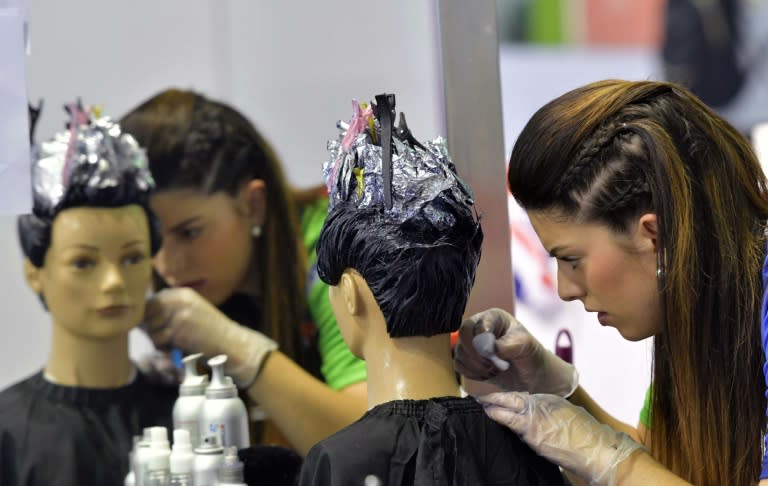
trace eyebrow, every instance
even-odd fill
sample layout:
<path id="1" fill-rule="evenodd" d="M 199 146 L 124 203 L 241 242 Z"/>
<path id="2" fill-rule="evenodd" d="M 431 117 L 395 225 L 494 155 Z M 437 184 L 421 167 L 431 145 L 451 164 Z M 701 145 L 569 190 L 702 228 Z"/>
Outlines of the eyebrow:
<path id="1" fill-rule="evenodd" d="M 184 220 L 170 228 L 169 232 L 177 232 L 181 230 L 182 228 L 199 220 L 203 218 L 200 214 L 195 216 L 191 217 Z"/>
<path id="2" fill-rule="evenodd" d="M 141 240 L 134 240 L 127 242 L 124 244 L 122 246 L 123 249 L 129 247 L 139 245 L 140 245 L 144 242 Z"/>
<path id="3" fill-rule="evenodd" d="M 68 248 L 74 248 L 97 252 L 100 251 L 100 248 L 95 246 L 83 243 L 73 244 Z M 132 240 L 125 243 L 120 247 L 123 249 L 134 246 L 143 244 L 143 240 Z"/>

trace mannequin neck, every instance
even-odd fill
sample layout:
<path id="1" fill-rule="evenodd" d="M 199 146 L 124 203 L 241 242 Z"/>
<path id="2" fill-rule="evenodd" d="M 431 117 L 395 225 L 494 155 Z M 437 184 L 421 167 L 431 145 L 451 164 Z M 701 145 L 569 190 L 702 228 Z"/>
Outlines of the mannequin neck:
<path id="1" fill-rule="evenodd" d="M 384 329 L 383 336 L 367 340 L 363 354 L 367 365 L 368 379 L 368 405 L 369 409 L 386 402 L 397 400 L 421 400 L 446 396 L 460 396 L 460 390 L 453 367 L 449 334 L 443 334 L 430 337 L 412 337 L 392 338 L 387 335 L 385 326 L 382 322 L 380 329 Z"/>
<path id="2" fill-rule="evenodd" d="M 113 337 L 102 339 L 90 339 L 75 335 L 59 325 L 54 325 L 53 330 L 51 350 L 45 368 L 45 372 L 51 380 L 60 385 L 87 388 L 116 388 L 127 385 L 131 381 L 134 369 L 129 357 L 128 348 L 128 333 L 119 334 Z"/>

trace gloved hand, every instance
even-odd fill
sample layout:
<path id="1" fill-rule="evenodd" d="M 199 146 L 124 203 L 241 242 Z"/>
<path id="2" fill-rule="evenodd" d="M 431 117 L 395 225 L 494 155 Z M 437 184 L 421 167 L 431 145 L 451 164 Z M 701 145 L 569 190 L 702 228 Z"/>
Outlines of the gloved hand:
<path id="1" fill-rule="evenodd" d="M 559 396 L 542 394 L 538 395 L 516 392 L 501 392 L 487 395 L 477 398 L 485 407 L 486 414 L 497 422 L 508 427 L 515 432 L 538 454 L 589 481 L 591 485 L 613 485 L 618 465 L 642 446 L 630 438 L 627 434 L 616 431 L 609 426 L 598 422 L 584 409 L 576 406 Z"/>
<path id="2" fill-rule="evenodd" d="M 155 346 L 161 349 L 175 347 L 187 352 L 198 352 L 210 357 L 220 354 L 226 354 L 228 358 L 225 371 L 240 388 L 247 388 L 256 378 L 268 354 L 277 348 L 277 344 L 271 339 L 259 332 L 240 325 L 230 319 L 196 292 L 188 288 L 172 288 L 159 291 L 147 301 L 145 313 L 145 327 Z"/>
<path id="3" fill-rule="evenodd" d="M 137 367 L 146 378 L 152 383 L 171 385 L 176 385 L 180 384 L 183 378 L 182 373 L 174 364 L 169 352 L 162 350 L 154 350 L 156 351 L 143 355 L 137 362 Z"/>
<path id="4" fill-rule="evenodd" d="M 463 322 L 459 330 L 459 340 L 455 348 L 454 367 L 460 374 L 472 380 L 487 381 L 505 390 L 555 394 L 564 397 L 570 396 L 578 386 L 578 372 L 574 366 L 564 361 L 545 348 L 510 314 L 503 310 L 494 308 L 474 315 Z M 495 351 L 499 358 L 510 363 L 509 368 L 502 372 L 487 358 L 481 356 L 473 344 L 473 336 L 483 332 L 491 332 L 496 336 Z"/>

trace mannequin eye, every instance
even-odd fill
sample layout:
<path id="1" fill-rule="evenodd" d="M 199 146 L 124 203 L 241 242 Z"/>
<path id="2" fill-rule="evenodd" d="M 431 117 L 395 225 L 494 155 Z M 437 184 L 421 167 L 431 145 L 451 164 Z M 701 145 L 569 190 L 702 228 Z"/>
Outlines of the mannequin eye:
<path id="1" fill-rule="evenodd" d="M 69 264 L 76 269 L 80 270 L 84 270 L 93 267 L 95 263 L 93 259 L 85 257 L 80 257 L 73 259 Z"/>
<path id="2" fill-rule="evenodd" d="M 126 265 L 135 265 L 141 262 L 146 258 L 144 254 L 139 252 L 138 252 L 134 254 L 128 255 L 123 259 L 123 263 Z"/>

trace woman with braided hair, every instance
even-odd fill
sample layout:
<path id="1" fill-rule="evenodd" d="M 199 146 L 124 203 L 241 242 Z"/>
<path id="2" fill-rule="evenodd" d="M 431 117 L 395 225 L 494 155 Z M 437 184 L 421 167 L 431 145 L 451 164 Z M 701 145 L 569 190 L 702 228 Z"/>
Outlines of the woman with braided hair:
<path id="1" fill-rule="evenodd" d="M 654 337 L 652 384 L 637 429 L 620 422 L 601 409 L 578 384 L 577 370 L 545 349 L 510 314 L 494 308 L 463 322 L 455 358 L 456 369 L 468 378 L 492 382 L 506 391 L 481 397 L 489 416 L 515 430 L 534 450 L 562 466 L 567 472 L 592 484 L 641 485 L 757 485 L 761 474 L 762 440 L 767 428 L 760 324 L 763 289 L 760 270 L 766 247 L 765 225 L 768 209 L 766 179 L 747 140 L 687 90 L 674 84 L 609 80 L 582 86 L 548 103 L 531 118 L 516 142 L 508 167 L 509 189 L 527 213 L 543 245 L 558 262 L 558 293 L 564 301 L 580 300 L 588 312 L 596 312 L 601 325 L 615 327 L 623 337 L 632 341 Z M 496 333 L 495 353 L 511 365 L 503 372 L 472 347 L 472 336 L 481 330 Z"/>

